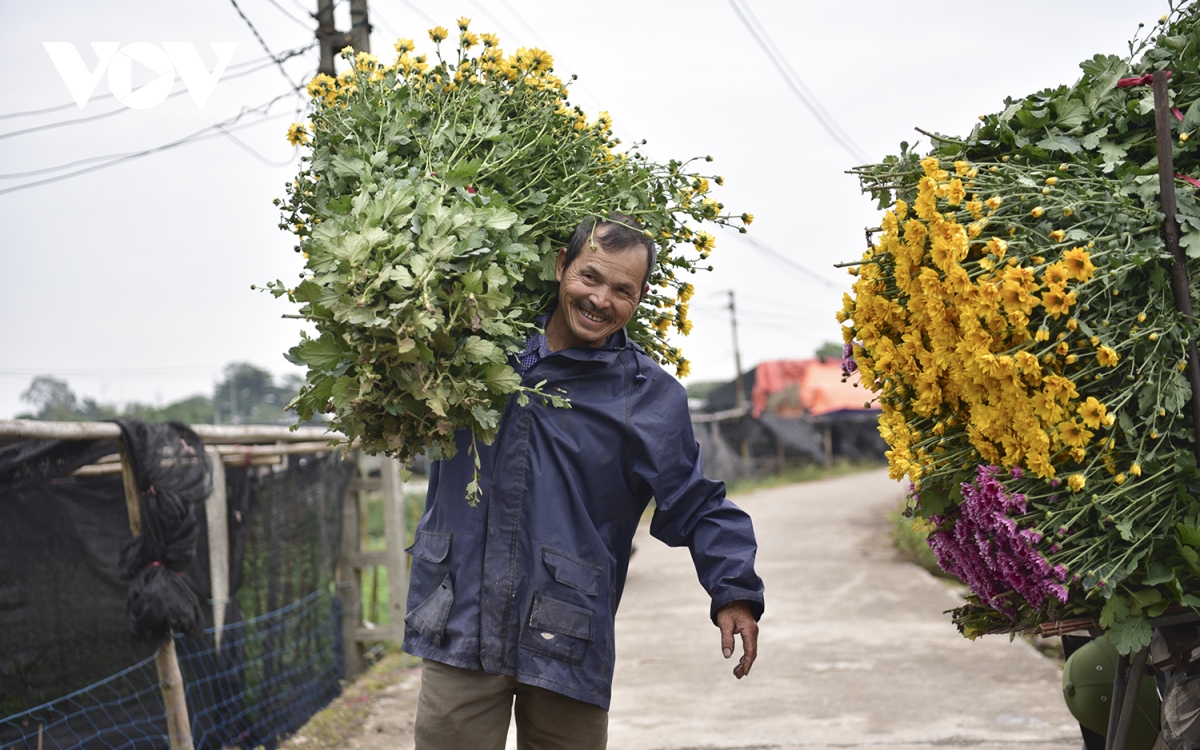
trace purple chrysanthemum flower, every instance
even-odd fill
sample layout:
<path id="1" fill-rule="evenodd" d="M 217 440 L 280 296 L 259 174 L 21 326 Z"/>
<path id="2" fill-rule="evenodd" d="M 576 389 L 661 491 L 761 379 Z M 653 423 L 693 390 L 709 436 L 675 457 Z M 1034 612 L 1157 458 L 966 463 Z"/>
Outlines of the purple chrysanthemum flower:
<path id="1" fill-rule="evenodd" d="M 853 357 L 853 343 L 848 342 L 843 345 L 842 370 L 844 377 L 849 377 L 853 372 L 857 371 L 858 367 L 856 362 Z"/>
<path id="2" fill-rule="evenodd" d="M 998 478 L 998 467 L 984 465 L 977 468 L 975 480 L 961 484 L 964 502 L 945 516 L 938 516 L 931 519 L 940 529 L 929 536 L 929 544 L 943 570 L 963 580 L 984 603 L 1005 614 L 1015 615 L 1015 608 L 1006 594 L 1016 591 L 1033 607 L 1040 609 L 1052 598 L 1060 602 L 1066 602 L 1067 590 L 1062 584 L 1068 571 L 1060 565 L 1052 568 L 1035 546 L 1044 539 L 1041 533 L 1031 529 L 1021 529 L 1010 513 L 1018 516 L 1025 513 L 1028 499 L 1021 493 L 1008 494 Z"/>

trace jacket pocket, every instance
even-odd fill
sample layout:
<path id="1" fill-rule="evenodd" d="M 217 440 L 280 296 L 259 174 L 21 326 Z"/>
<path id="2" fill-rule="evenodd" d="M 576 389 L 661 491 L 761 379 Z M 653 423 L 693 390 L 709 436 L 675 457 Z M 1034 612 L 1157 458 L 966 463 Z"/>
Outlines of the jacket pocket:
<path id="1" fill-rule="evenodd" d="M 405 550 L 411 556 L 435 563 L 442 563 L 448 555 L 452 536 L 451 532 L 436 532 L 424 530 L 418 530 L 415 535 L 414 544 Z"/>
<path id="2" fill-rule="evenodd" d="M 521 646 L 526 649 L 574 664 L 582 663 L 588 646 L 593 640 L 593 612 L 588 609 L 560 601 L 535 593 L 526 627 L 521 640 Z"/>
<path id="3" fill-rule="evenodd" d="M 556 582 L 573 588 L 590 596 L 596 596 L 599 591 L 599 585 L 602 574 L 601 568 L 582 561 L 545 546 L 542 551 L 543 562 Z"/>
<path id="4" fill-rule="evenodd" d="M 406 625 L 434 644 L 440 646 L 454 599 L 452 580 L 447 560 L 451 544 L 452 533 L 418 530 L 415 535 L 414 542 L 406 551 L 412 558 L 408 602 L 409 610 L 404 619 Z"/>
<path id="5" fill-rule="evenodd" d="M 451 577 L 447 574 L 431 595 L 415 608 L 406 614 L 404 622 L 439 647 L 449 618 L 454 599 Z"/>

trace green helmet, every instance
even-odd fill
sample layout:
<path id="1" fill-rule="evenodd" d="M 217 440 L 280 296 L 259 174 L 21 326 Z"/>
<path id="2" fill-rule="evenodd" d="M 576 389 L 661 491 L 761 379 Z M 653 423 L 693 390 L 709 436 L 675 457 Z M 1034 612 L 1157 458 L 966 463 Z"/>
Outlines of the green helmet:
<path id="1" fill-rule="evenodd" d="M 1116 648 L 1105 638 L 1098 638 L 1079 648 L 1067 660 L 1063 670 L 1062 687 L 1065 702 L 1071 713 L 1081 725 L 1103 736 L 1107 734 L 1114 679 L 1118 660 Z M 1134 718 L 1127 744 L 1128 750 L 1151 750 L 1158 735 L 1160 709 L 1155 680 L 1147 676 L 1141 682 Z"/>

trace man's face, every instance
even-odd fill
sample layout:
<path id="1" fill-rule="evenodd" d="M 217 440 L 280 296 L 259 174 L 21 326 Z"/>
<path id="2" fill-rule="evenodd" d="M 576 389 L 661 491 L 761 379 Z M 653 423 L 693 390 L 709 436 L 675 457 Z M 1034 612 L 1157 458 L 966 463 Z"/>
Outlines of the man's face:
<path id="1" fill-rule="evenodd" d="M 558 305 L 547 328 L 548 343 L 552 350 L 576 347 L 600 347 L 609 335 L 624 327 L 633 315 L 648 287 L 643 284 L 647 260 L 646 253 L 641 246 L 609 253 L 589 245 L 582 250 L 570 266 L 566 268 L 566 249 L 559 250 L 556 271 L 559 288 Z"/>

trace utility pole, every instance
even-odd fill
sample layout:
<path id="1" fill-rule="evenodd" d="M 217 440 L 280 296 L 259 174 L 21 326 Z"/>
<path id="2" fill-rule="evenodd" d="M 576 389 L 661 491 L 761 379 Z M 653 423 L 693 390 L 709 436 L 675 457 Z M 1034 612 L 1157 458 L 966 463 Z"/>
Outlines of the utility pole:
<path id="1" fill-rule="evenodd" d="M 368 17 L 367 0 L 350 0 L 350 6 L 351 28 L 347 35 L 348 41 L 356 51 L 370 53 L 370 43 L 369 39 L 371 28 Z"/>
<path id="2" fill-rule="evenodd" d="M 350 0 L 351 28 L 347 34 L 336 29 L 334 17 L 334 0 L 318 0 L 316 37 L 320 43 L 320 63 L 318 72 L 331 76 L 336 76 L 335 63 L 338 53 L 346 46 L 351 46 L 358 52 L 370 52 L 369 36 L 371 29 L 368 15 L 367 0 Z"/>
<path id="3" fill-rule="evenodd" d="M 735 388 L 736 390 L 735 401 L 736 408 L 741 409 L 745 406 L 744 389 L 737 329 L 735 298 L 735 294 L 733 290 L 728 290 L 729 302 L 728 308 L 731 314 L 731 318 L 733 342 L 733 347 L 736 373 L 735 378 Z"/>
<path id="4" fill-rule="evenodd" d="M 737 329 L 735 294 L 732 288 L 729 292 L 729 308 L 731 316 L 734 355 L 736 372 L 735 381 L 735 405 L 738 410 L 743 410 L 745 406 L 745 397 Z M 749 475 L 750 461 L 749 441 L 744 438 L 741 442 L 741 454 L 743 462 L 743 470 Z"/>

